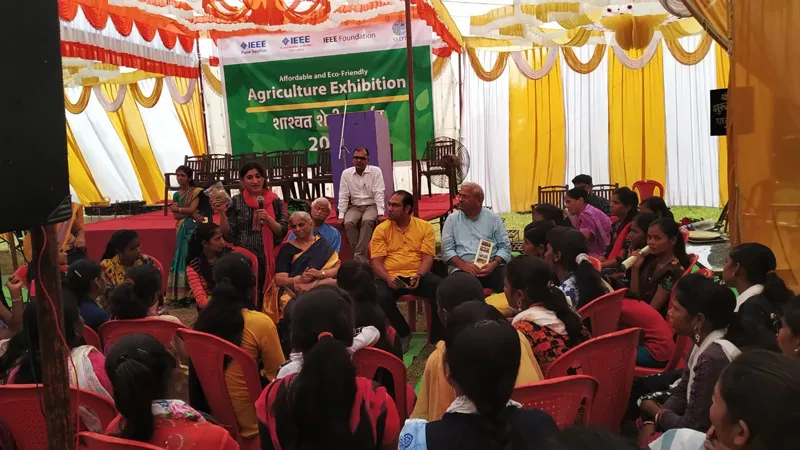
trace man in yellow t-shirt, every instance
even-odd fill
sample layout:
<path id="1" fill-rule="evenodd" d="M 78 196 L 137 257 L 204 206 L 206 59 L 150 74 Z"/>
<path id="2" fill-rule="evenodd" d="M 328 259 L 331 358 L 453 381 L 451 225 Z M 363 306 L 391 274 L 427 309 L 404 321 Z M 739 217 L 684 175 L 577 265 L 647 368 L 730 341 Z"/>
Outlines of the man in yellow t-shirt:
<path id="1" fill-rule="evenodd" d="M 433 262 L 435 247 L 434 231 L 431 224 L 412 215 L 414 198 L 408 191 L 399 190 L 393 193 L 388 203 L 387 220 L 375 227 L 370 245 L 371 265 L 377 277 L 376 285 L 381 306 L 401 340 L 403 351 L 406 352 L 411 339 L 411 331 L 404 317 L 397 308 L 396 299 L 408 293 L 427 299 L 430 303 L 432 311 L 436 311 L 436 291 L 441 279 L 430 272 Z M 443 338 L 443 328 L 437 314 L 431 314 L 431 340 L 433 344 Z"/>

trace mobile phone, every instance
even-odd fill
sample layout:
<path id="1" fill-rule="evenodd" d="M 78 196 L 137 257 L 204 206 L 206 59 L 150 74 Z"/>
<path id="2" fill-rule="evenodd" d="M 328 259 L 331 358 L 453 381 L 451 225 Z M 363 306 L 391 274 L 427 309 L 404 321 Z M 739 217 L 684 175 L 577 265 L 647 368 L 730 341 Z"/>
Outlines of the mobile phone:
<path id="1" fill-rule="evenodd" d="M 398 276 L 394 279 L 396 279 L 396 283 L 401 287 L 406 288 L 411 286 L 411 277 L 406 277 Z"/>

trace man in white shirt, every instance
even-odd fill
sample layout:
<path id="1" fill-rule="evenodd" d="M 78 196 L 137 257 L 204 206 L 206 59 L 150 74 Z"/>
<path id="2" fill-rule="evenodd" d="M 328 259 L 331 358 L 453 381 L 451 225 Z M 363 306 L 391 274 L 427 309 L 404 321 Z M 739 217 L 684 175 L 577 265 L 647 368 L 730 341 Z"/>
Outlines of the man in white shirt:
<path id="1" fill-rule="evenodd" d="M 374 229 L 377 223 L 384 220 L 385 196 L 385 185 L 380 167 L 369 165 L 369 151 L 365 148 L 355 148 L 353 155 L 353 167 L 344 170 L 341 176 L 339 191 L 339 219 L 343 221 L 344 227 L 355 258 L 368 263 L 368 247 Z"/>

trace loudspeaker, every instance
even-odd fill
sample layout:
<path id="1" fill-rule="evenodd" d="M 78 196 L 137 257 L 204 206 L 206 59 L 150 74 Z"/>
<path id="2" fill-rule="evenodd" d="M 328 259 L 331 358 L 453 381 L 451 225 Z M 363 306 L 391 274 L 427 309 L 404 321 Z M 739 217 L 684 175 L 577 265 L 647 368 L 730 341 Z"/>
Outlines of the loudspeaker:
<path id="1" fill-rule="evenodd" d="M 0 73 L 0 108 L 3 112 L 0 122 L 0 232 L 30 228 L 41 225 L 62 222 L 70 218 L 71 208 L 68 172 L 58 9 L 58 2 L 51 0 L 7 1 L 0 16 L 0 42 L 3 42 L 3 58 L 6 63 Z"/>

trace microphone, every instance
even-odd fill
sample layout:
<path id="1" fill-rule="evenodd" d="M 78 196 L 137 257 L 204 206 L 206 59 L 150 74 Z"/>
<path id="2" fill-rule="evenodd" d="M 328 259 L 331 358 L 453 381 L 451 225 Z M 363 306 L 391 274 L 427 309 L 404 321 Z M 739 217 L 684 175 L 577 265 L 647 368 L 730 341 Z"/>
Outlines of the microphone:
<path id="1" fill-rule="evenodd" d="M 257 196 L 258 205 L 259 209 L 264 209 L 264 202 L 265 200 L 263 196 L 259 196 L 258 198 Z M 260 219 L 259 222 L 262 226 L 263 224 L 263 220 Z"/>

